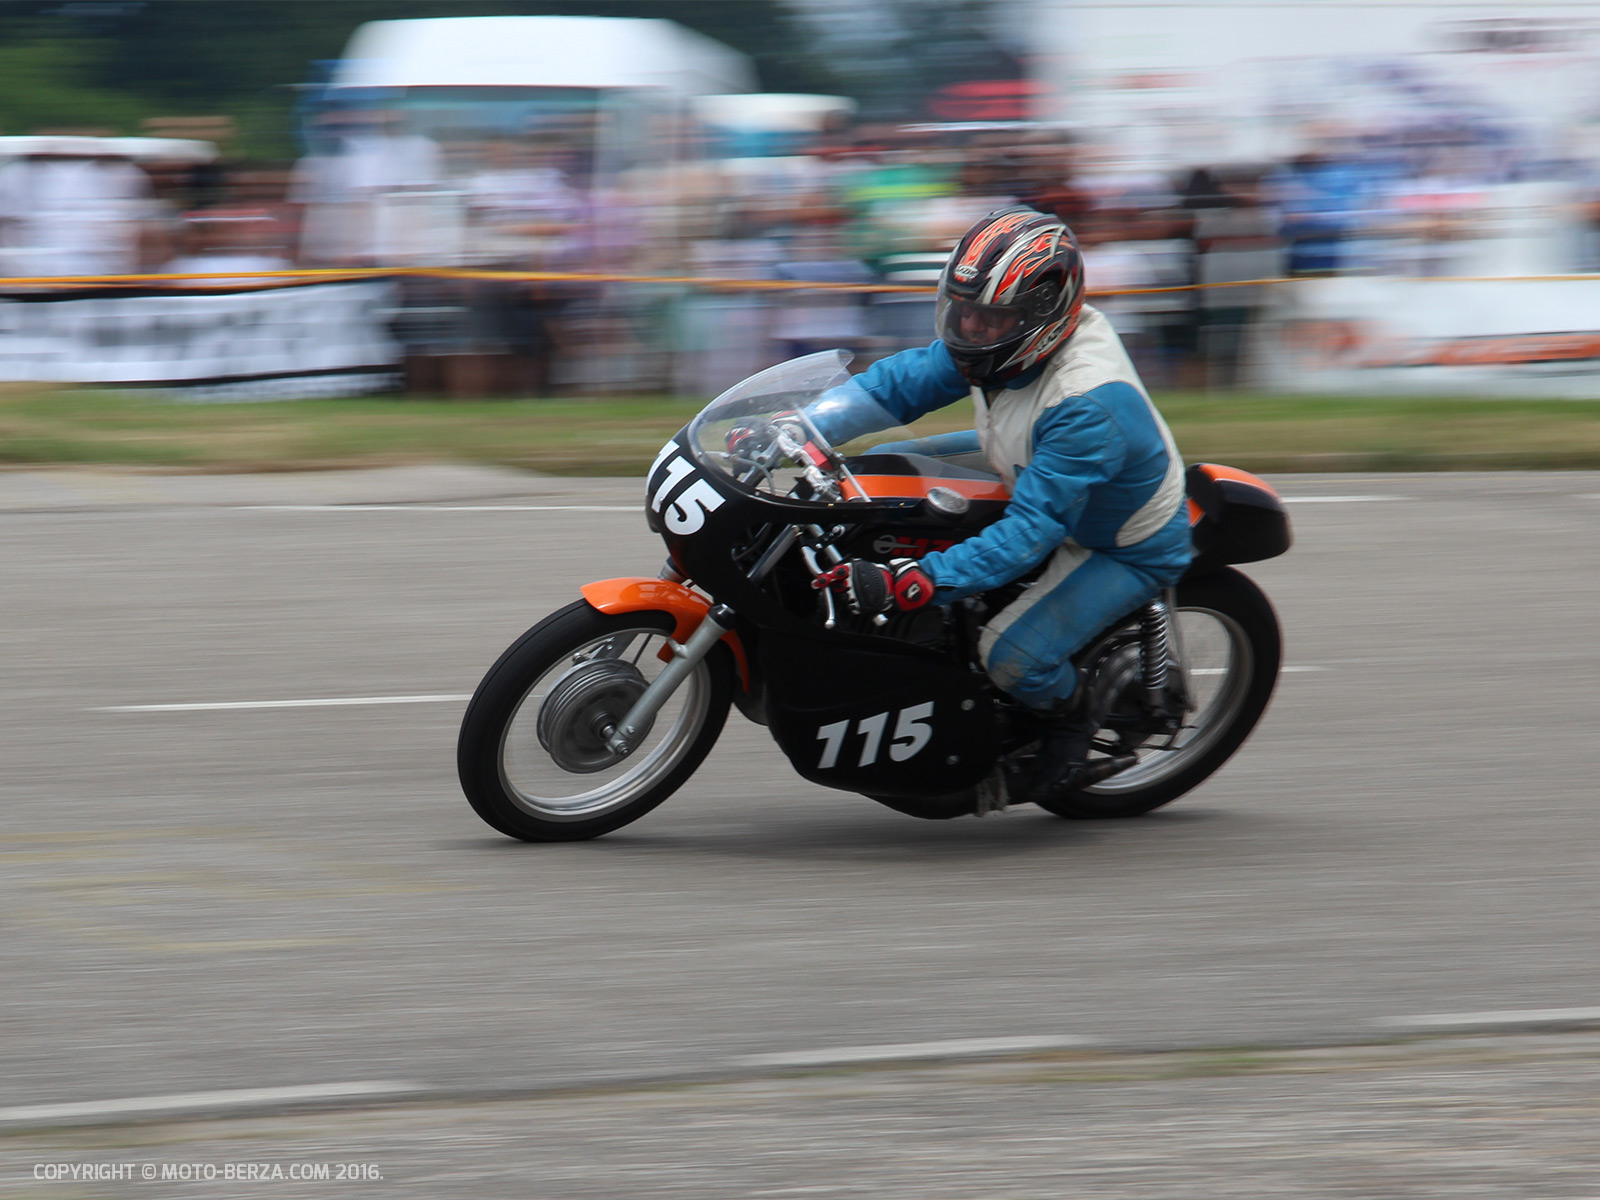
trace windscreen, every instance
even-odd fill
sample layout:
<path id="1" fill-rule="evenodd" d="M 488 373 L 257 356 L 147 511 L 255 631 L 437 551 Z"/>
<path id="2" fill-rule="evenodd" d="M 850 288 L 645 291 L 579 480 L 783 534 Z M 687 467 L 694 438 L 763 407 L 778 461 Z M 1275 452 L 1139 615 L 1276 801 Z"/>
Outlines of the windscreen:
<path id="1" fill-rule="evenodd" d="M 914 435 L 863 389 L 847 369 L 850 353 L 835 349 L 782 363 L 741 382 L 710 403 L 690 426 L 689 437 L 701 466 L 721 473 L 758 492 L 821 503 L 865 498 L 865 491 L 852 485 L 849 456 L 899 448 Z"/>

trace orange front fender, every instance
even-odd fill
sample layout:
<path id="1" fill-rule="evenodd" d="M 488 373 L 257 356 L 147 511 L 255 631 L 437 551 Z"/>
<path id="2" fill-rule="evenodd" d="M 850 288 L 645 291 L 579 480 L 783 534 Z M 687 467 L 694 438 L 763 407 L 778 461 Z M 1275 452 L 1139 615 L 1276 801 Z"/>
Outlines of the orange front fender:
<path id="1" fill-rule="evenodd" d="M 584 600 L 597 610 L 608 615 L 644 611 L 665 611 L 677 621 L 672 636 L 676 642 L 685 642 L 712 606 L 709 600 L 680 583 L 657 578 L 623 577 L 587 583 L 580 590 Z M 730 631 L 721 640 L 729 645 L 739 670 L 741 686 L 746 691 L 749 686 L 749 668 L 744 648 L 736 633 Z M 664 646 L 659 655 L 665 661 L 671 660 L 671 652 Z"/>

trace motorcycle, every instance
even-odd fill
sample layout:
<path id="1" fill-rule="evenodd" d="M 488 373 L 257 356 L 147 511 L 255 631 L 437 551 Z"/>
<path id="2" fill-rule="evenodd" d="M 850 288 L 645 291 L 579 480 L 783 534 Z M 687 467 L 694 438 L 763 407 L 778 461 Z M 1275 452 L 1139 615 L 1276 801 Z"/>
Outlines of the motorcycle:
<path id="1" fill-rule="evenodd" d="M 764 726 L 802 778 L 859 794 L 907 814 L 932 820 L 991 813 L 1016 802 L 1010 780 L 1026 769 L 1043 731 L 1038 715 L 994 686 L 977 660 L 983 621 L 1021 594 L 1030 576 L 971 599 L 890 616 L 857 612 L 812 581 L 842 560 L 920 557 L 973 535 L 1002 516 L 1010 494 L 995 474 L 903 445 L 906 432 L 852 380 L 843 351 L 796 358 L 753 376 L 713 400 L 661 450 L 646 478 L 645 516 L 669 552 L 659 576 L 600 580 L 524 634 L 490 668 L 467 707 L 458 742 L 458 774 L 467 799 L 486 824 L 511 837 L 537 842 L 591 839 L 638 820 L 683 785 L 713 748 L 731 707 Z M 1064 819 L 1131 818 L 1173 801 L 1212 775 L 1246 740 L 1271 699 L 1281 663 L 1281 631 L 1270 601 L 1235 565 L 1283 554 L 1292 541 L 1284 506 L 1268 483 L 1226 465 L 1196 464 L 1185 477 L 1195 557 L 1179 583 L 1118 620 L 1074 655 L 1097 729 L 1087 767 L 1075 785 L 1033 802 Z"/>

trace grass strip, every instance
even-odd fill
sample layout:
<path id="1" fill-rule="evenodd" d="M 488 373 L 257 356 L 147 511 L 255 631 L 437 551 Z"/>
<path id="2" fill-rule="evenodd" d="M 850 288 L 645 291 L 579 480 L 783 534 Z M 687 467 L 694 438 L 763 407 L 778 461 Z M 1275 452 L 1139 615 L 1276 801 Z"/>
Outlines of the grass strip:
<path id="1" fill-rule="evenodd" d="M 389 396 L 236 404 L 190 404 L 147 392 L 19 385 L 0 386 L 0 466 L 117 465 L 171 471 L 235 472 L 317 469 L 429 462 L 480 462 L 561 475 L 635 475 L 644 469 L 667 438 L 694 415 L 704 401 L 660 396 L 457 401 Z M 1263 472 L 1558 469 L 1600 469 L 1600 400 L 1541 400 L 1275 396 L 1218 392 L 1157 395 L 1186 459 L 1216 461 Z M 918 433 L 971 428 L 970 407 L 963 401 L 918 423 Z"/>

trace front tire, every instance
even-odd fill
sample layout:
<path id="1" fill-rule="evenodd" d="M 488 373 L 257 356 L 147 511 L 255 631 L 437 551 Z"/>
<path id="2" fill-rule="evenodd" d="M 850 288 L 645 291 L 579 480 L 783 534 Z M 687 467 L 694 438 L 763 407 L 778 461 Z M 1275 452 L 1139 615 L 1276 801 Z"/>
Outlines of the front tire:
<path id="1" fill-rule="evenodd" d="M 657 655 L 676 626 L 675 617 L 659 610 L 606 616 L 581 599 L 546 618 L 515 642 L 490 669 L 468 705 L 458 740 L 458 773 L 465 796 L 480 817 L 500 833 L 531 842 L 584 840 L 602 835 L 642 817 L 672 794 L 699 766 L 719 736 L 731 702 L 733 665 L 727 648 L 718 644 L 677 689 L 634 749 L 619 758 L 605 749 L 604 730 L 620 721 L 632 701 L 665 665 Z"/>
<path id="2" fill-rule="evenodd" d="M 1141 746 L 1136 764 L 1089 788 L 1068 791 L 1039 803 L 1044 809 L 1067 819 L 1133 818 L 1173 801 L 1200 784 L 1222 766 L 1254 729 L 1272 696 L 1281 664 L 1281 628 L 1267 596 L 1247 577 L 1231 567 L 1178 583 L 1172 615 L 1177 625 L 1187 672 L 1185 689 L 1193 704 L 1170 747 Z M 1098 640 L 1101 647 L 1126 639 L 1126 623 Z M 1092 646 L 1085 661 L 1094 659 L 1097 648 Z M 1136 653 L 1125 648 L 1113 653 Z"/>

